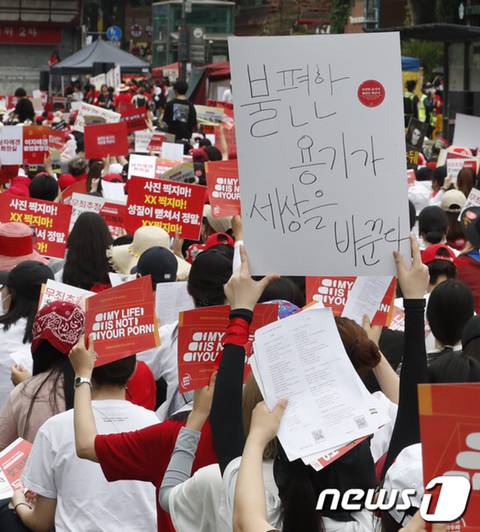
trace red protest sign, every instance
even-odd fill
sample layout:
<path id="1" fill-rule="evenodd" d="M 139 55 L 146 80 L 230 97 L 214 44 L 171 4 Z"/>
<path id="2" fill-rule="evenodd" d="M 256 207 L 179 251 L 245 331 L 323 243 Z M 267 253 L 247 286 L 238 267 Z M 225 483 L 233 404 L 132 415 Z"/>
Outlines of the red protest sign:
<path id="1" fill-rule="evenodd" d="M 147 150 L 149 153 L 161 153 L 162 147 L 163 142 L 165 142 L 166 137 L 163 133 L 155 132 L 150 139 L 150 141 L 148 145 Z"/>
<path id="2" fill-rule="evenodd" d="M 209 200 L 212 210 L 213 217 L 228 217 L 240 214 L 240 199 L 238 169 L 237 160 L 234 159 L 226 161 L 207 162 L 205 166 Z"/>
<path id="3" fill-rule="evenodd" d="M 23 160 L 24 164 L 29 164 L 36 165 L 43 164 L 46 156 L 48 155 L 49 143 L 50 128 L 43 126 L 23 126 Z"/>
<path id="4" fill-rule="evenodd" d="M 147 118 L 147 111 L 144 109 L 139 109 L 134 106 L 130 106 L 123 109 L 121 113 L 121 121 L 126 123 L 128 133 L 132 133 L 135 131 L 145 130 L 147 126 L 146 124 Z"/>
<path id="5" fill-rule="evenodd" d="M 159 345 L 158 325 L 155 314 L 155 298 L 152 288 L 151 276 L 146 276 L 102 292 L 85 300 L 85 333 L 93 338 L 95 351 L 98 356 L 96 366 L 107 364 Z"/>
<path id="6" fill-rule="evenodd" d="M 478 398 L 480 394 L 480 384 L 419 384 L 419 407 L 423 465 L 423 475 L 425 487 L 433 478 L 445 475 L 463 476 L 468 479 L 472 487 L 466 511 L 461 519 L 448 525 L 448 530 L 480 530 L 480 490 L 478 490 L 478 472 L 480 468 L 480 439 L 479 435 L 480 415 L 478 408 Z M 435 510 L 435 505 L 438 494 L 438 488 L 432 493 L 433 502 L 430 506 L 430 513 Z"/>
<path id="7" fill-rule="evenodd" d="M 324 306 L 332 309 L 335 316 L 342 316 L 343 311 L 350 291 L 353 287 L 357 277 L 355 276 L 323 276 L 319 277 L 306 277 L 306 291 L 307 301 L 321 302 Z M 372 323 L 374 325 L 388 326 L 393 316 L 393 303 L 395 298 L 396 280 L 393 279 L 388 288 L 383 298 L 378 310 L 373 318 Z"/>
<path id="8" fill-rule="evenodd" d="M 127 206 L 110 202 L 105 202 L 101 209 L 99 213 L 106 223 L 108 227 L 113 238 L 115 239 L 125 234 L 124 223 L 125 225 L 125 219 L 126 207 Z"/>
<path id="9" fill-rule="evenodd" d="M 128 198 L 125 225 L 127 232 L 131 234 L 139 227 L 146 225 L 152 225 L 161 227 L 172 235 L 178 234 L 183 238 L 194 240 L 199 240 L 203 210 L 205 200 L 206 188 L 202 186 L 161 180 L 136 177 L 131 177 L 128 188 Z"/>
<path id="10" fill-rule="evenodd" d="M 49 138 L 48 143 L 50 148 L 58 150 L 62 150 L 66 141 L 66 135 L 63 131 L 59 130 L 55 130 L 50 128 L 49 131 Z"/>
<path id="11" fill-rule="evenodd" d="M 223 339 L 229 322 L 230 306 L 216 306 L 181 312 L 179 316 L 178 350 L 179 387 L 181 392 L 195 390 L 208 384 L 211 374 L 214 369 L 217 358 L 223 349 Z M 251 354 L 254 335 L 256 330 L 278 319 L 278 305 L 272 304 L 260 304 L 255 307 L 253 321 L 251 325 L 249 343 L 245 346 L 247 357 Z M 246 366 L 247 371 L 245 377 L 250 374 L 250 367 Z"/>
<path id="12" fill-rule="evenodd" d="M 115 123 L 86 125 L 84 133 L 85 149 L 85 156 L 89 159 L 101 159 L 108 156 L 122 156 L 128 154 L 128 135 L 126 122 L 119 122 Z"/>
<path id="13" fill-rule="evenodd" d="M 72 206 L 54 202 L 32 199 L 28 199 L 4 194 L 0 194 L 0 223 L 13 222 L 21 222 L 34 228 L 36 237 L 37 249 L 40 254 L 48 257 L 64 259 L 72 211 Z"/>
<path id="14" fill-rule="evenodd" d="M 11 497 L 14 491 L 22 488 L 21 477 L 27 460 L 32 448 L 32 444 L 28 441 L 21 438 L 18 438 L 0 453 L 0 471 L 8 482 L 8 486 L 3 485 L 0 481 L 0 497 L 3 499 Z"/>

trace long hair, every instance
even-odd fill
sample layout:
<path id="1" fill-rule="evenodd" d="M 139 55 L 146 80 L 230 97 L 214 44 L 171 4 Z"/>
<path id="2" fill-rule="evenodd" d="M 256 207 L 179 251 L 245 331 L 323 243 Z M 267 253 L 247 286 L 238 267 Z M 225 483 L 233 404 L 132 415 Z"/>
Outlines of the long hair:
<path id="1" fill-rule="evenodd" d="M 92 182 L 95 180 L 99 180 L 97 191 L 93 194 L 102 196 L 102 182 L 101 180 L 103 168 L 103 162 L 98 160 L 94 160 L 90 162 L 87 177 L 87 182 L 86 186 L 87 190 L 87 193 L 91 193 Z"/>
<path id="2" fill-rule="evenodd" d="M 96 284 L 107 284 L 109 280 L 108 274 L 111 269 L 105 252 L 112 244 L 113 240 L 105 222 L 98 214 L 91 212 L 85 212 L 80 215 L 72 229 L 67 244 L 67 255 L 63 272 L 63 282 L 89 291 Z"/>
<path id="3" fill-rule="evenodd" d="M 33 361 L 33 376 L 40 375 L 44 375 L 44 378 L 31 396 L 29 407 L 26 418 L 24 429 L 28 426 L 35 403 L 41 391 L 48 381 L 53 380 L 49 400 L 50 405 L 52 412 L 59 413 L 60 409 L 58 402 L 58 394 L 61 383 L 63 383 L 63 394 L 65 401 L 65 410 L 73 409 L 74 395 L 74 371 L 69 360 L 68 356 L 54 348 L 49 342 L 43 341 L 32 355 Z"/>
<path id="4" fill-rule="evenodd" d="M 3 329 L 6 331 L 19 320 L 23 318 L 27 319 L 26 325 L 23 338 L 23 343 L 28 343 L 32 341 L 32 329 L 33 323 L 38 307 L 38 300 L 29 299 L 10 288 L 11 302 L 9 309 L 4 315 L 0 316 L 0 325 L 3 325 Z"/>

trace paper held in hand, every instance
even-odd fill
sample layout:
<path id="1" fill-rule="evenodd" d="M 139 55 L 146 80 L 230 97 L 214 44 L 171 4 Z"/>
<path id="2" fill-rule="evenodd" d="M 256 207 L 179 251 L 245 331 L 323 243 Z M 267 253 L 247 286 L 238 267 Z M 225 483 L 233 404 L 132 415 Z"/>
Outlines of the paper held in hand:
<path id="1" fill-rule="evenodd" d="M 280 399 L 287 398 L 289 402 L 280 426 L 278 436 L 289 460 L 325 454 L 333 449 L 373 433 L 390 419 L 365 387 L 345 352 L 331 309 L 313 308 L 306 312 L 302 312 L 256 330 L 252 368 L 269 408 L 273 409 Z"/>
<path id="2" fill-rule="evenodd" d="M 32 447 L 30 442 L 21 438 L 18 438 L 0 453 L 0 499 L 6 499 L 13 496 L 14 491 L 22 487 L 21 480 L 21 476 Z"/>
<path id="3" fill-rule="evenodd" d="M 229 37 L 229 46 L 235 113 L 241 204 L 245 243 L 248 250 L 252 275 L 264 275 L 274 271 L 282 275 L 394 275 L 395 269 L 392 251 L 400 251 L 405 257 L 409 256 L 409 225 L 405 149 L 399 33 L 374 34 L 262 37 Z"/>

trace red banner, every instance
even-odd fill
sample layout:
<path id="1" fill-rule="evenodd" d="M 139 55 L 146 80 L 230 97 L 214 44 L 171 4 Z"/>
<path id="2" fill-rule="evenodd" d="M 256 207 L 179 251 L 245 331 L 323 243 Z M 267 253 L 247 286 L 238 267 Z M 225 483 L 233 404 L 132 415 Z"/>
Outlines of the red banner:
<path id="1" fill-rule="evenodd" d="M 125 230 L 124 228 L 125 222 L 126 206 L 109 202 L 105 202 L 99 213 L 106 223 L 108 227 L 113 238 L 115 239 L 125 234 Z"/>
<path id="2" fill-rule="evenodd" d="M 419 407 L 423 465 L 424 484 L 427 485 L 433 478 L 447 474 L 466 477 L 470 482 L 472 489 L 466 510 L 461 520 L 448 524 L 447 530 L 480 530 L 480 491 L 478 487 L 478 473 L 480 469 L 480 414 L 478 408 L 478 399 L 480 395 L 480 384 L 419 384 Z M 433 503 L 429 511 L 433 511 L 438 494 L 438 487 L 433 493 Z"/>
<path id="3" fill-rule="evenodd" d="M 109 156 L 124 156 L 128 154 L 128 135 L 126 122 L 90 125 L 86 125 L 84 130 L 85 150 L 85 155 L 87 159 L 102 159 Z"/>
<path id="4" fill-rule="evenodd" d="M 23 126 L 23 160 L 24 164 L 40 165 L 44 163 L 45 159 L 48 155 L 50 132 L 50 128 L 43 126 Z"/>
<path id="5" fill-rule="evenodd" d="M 70 220 L 72 212 L 72 207 L 68 205 L 47 201 L 17 197 L 6 194 L 0 194 L 0 223 L 13 222 L 21 222 L 35 229 L 37 249 L 40 254 L 48 257 L 64 259 L 69 230 Z"/>
<path id="6" fill-rule="evenodd" d="M 127 129 L 128 133 L 141 130 L 145 130 L 147 127 L 146 120 L 147 122 L 147 111 L 144 109 L 140 109 L 133 106 L 122 109 L 122 116 L 121 120 L 127 124 Z"/>
<path id="7" fill-rule="evenodd" d="M 46 45 L 57 45 L 61 43 L 61 27 L 51 25 L 39 26 L 27 24 L 21 24 L 2 22 L 0 25 L 0 44 L 23 44 Z"/>
<path id="8" fill-rule="evenodd" d="M 152 225 L 161 227 L 172 235 L 178 234 L 184 239 L 199 240 L 203 211 L 205 201 L 206 187 L 184 183 L 178 184 L 174 182 L 136 177 L 132 177 L 128 186 L 128 197 L 125 227 L 128 233 L 133 234 L 138 227 L 146 225 Z"/>
<path id="9" fill-rule="evenodd" d="M 179 387 L 181 392 L 195 390 L 208 384 L 211 374 L 214 369 L 217 358 L 223 349 L 223 339 L 229 322 L 230 306 L 217 306 L 181 312 L 179 316 L 178 349 Z M 247 356 L 251 355 L 254 336 L 256 330 L 278 319 L 278 305 L 272 304 L 260 304 L 255 307 L 253 320 L 250 330 L 249 343 L 245 346 Z M 250 366 L 246 365 L 245 379 L 250 374 Z"/>
<path id="10" fill-rule="evenodd" d="M 102 292 L 85 300 L 86 316 L 85 331 L 87 335 L 93 338 L 95 351 L 98 356 L 95 366 L 101 366 L 160 345 L 158 326 L 155 314 L 155 298 L 152 288 L 151 276 L 145 276 Z"/>
<path id="11" fill-rule="evenodd" d="M 205 166 L 209 201 L 212 208 L 212 213 L 214 217 L 229 217 L 240 214 L 240 199 L 238 169 L 237 160 L 233 159 L 226 161 L 220 161 L 208 162 Z"/>
<path id="12" fill-rule="evenodd" d="M 348 295 L 356 280 L 356 276 L 348 276 L 344 277 L 338 276 L 324 276 L 320 277 L 306 277 L 306 290 L 307 302 L 321 302 L 324 306 L 332 309 L 335 316 L 341 316 L 348 298 Z M 393 316 L 393 303 L 395 298 L 396 286 L 396 280 L 393 279 L 388 288 L 383 298 L 379 308 L 372 320 L 372 325 L 388 326 Z"/>

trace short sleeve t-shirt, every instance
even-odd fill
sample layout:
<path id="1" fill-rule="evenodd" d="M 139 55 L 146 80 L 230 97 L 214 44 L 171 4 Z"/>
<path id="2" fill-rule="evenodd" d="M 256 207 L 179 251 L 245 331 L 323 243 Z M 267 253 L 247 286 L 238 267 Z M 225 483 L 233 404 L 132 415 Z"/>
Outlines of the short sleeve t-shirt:
<path id="1" fill-rule="evenodd" d="M 151 482 L 157 489 L 157 524 L 159 532 L 176 532 L 168 515 L 161 509 L 158 502 L 158 491 L 160 487 L 174 448 L 178 434 L 184 423 L 176 420 L 169 420 L 137 431 L 116 434 L 98 435 L 95 440 L 95 448 L 98 460 L 108 481 L 127 480 L 139 480 Z M 203 428 L 192 469 L 192 473 L 201 468 L 218 462 L 214 451 L 210 424 L 206 422 Z"/>
<path id="2" fill-rule="evenodd" d="M 106 480 L 98 464 L 78 458 L 75 450 L 73 416 L 73 409 L 50 418 L 42 427 L 36 437 L 22 477 L 25 487 L 44 497 L 57 499 L 55 518 L 55 528 L 57 532 L 65 532 L 73 530 L 80 532 L 117 532 L 121 530 L 136 532 L 155 529 L 156 516 L 155 511 L 155 489 L 147 482 L 118 482 L 110 485 Z M 154 412 L 121 400 L 92 401 L 93 410 L 98 431 L 102 433 L 114 433 L 147 427 L 157 422 Z"/>
<path id="3" fill-rule="evenodd" d="M 168 132 L 175 135 L 176 140 L 185 139 L 190 139 L 192 135 L 193 130 L 196 126 L 197 122 L 195 107 L 192 103 L 185 99 L 179 99 L 175 98 L 166 104 L 163 120 L 168 125 Z"/>

